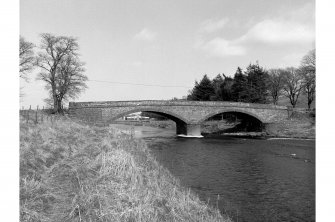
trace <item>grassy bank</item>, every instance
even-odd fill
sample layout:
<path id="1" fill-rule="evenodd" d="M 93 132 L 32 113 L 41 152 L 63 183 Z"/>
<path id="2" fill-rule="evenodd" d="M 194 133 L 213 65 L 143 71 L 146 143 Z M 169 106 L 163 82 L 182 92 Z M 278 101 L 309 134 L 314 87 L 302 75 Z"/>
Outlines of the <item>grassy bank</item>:
<path id="1" fill-rule="evenodd" d="M 312 115 L 308 113 L 301 113 L 295 112 L 297 113 L 293 113 L 291 117 L 285 120 L 278 123 L 272 124 L 267 125 L 266 130 L 266 132 L 269 136 L 274 137 L 301 138 L 312 139 L 315 139 L 315 116 Z"/>
<path id="2" fill-rule="evenodd" d="M 20 221 L 27 221 L 230 221 L 215 210 L 199 200 L 197 196 L 188 190 L 180 186 L 179 182 L 164 168 L 160 166 L 152 156 L 143 141 L 134 139 L 129 135 L 123 134 L 116 129 L 85 126 L 66 120 L 61 120 L 53 123 L 33 124 L 21 123 L 20 128 Z"/>

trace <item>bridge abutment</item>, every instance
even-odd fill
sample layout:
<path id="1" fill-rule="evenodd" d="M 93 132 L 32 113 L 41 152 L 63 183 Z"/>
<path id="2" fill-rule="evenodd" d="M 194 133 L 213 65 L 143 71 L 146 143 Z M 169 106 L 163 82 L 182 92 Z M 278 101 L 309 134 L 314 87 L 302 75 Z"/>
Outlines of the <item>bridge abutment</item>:
<path id="1" fill-rule="evenodd" d="M 176 133 L 178 136 L 187 137 L 204 137 L 201 134 L 201 125 L 199 124 L 194 124 L 178 123 L 177 121 L 176 126 Z"/>

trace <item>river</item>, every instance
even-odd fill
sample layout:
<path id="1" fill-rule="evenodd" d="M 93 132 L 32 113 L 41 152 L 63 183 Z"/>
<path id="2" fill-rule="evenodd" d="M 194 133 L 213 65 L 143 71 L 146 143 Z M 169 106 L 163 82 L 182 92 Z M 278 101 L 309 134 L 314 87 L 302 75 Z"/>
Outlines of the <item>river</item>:
<path id="1" fill-rule="evenodd" d="M 144 139 L 158 161 L 170 171 L 175 177 L 179 178 L 182 184 L 197 193 L 202 200 L 218 208 L 223 212 L 228 214 L 234 221 L 315 221 L 315 140 L 277 139 L 249 139 L 228 137 L 195 139 L 185 138 L 176 138 L 174 129 L 160 129 L 142 126 L 135 126 L 135 137 Z"/>

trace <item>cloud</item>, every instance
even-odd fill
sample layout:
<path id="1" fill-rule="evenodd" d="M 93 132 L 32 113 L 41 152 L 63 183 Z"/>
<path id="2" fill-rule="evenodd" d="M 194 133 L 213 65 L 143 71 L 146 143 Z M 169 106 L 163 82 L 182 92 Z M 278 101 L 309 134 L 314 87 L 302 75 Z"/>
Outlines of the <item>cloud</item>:
<path id="1" fill-rule="evenodd" d="M 209 41 L 201 43 L 198 44 L 199 49 L 200 48 L 209 54 L 209 55 L 217 57 L 234 56 L 238 56 L 246 54 L 246 50 L 243 46 L 237 45 L 232 41 L 226 40 L 227 39 L 217 37 Z"/>
<path id="2" fill-rule="evenodd" d="M 146 28 L 143 29 L 138 33 L 134 36 L 134 39 L 138 40 L 147 41 L 151 41 L 155 40 L 155 39 L 157 35 L 157 33 L 153 31 Z"/>
<path id="3" fill-rule="evenodd" d="M 279 64 L 283 67 L 284 66 L 292 66 L 297 67 L 299 66 L 302 59 L 305 54 L 306 56 L 306 52 L 301 52 L 297 53 L 294 53 L 288 54 L 282 57 L 281 62 L 281 64 Z"/>
<path id="4" fill-rule="evenodd" d="M 298 48 L 303 49 L 310 48 L 311 44 L 315 44 L 315 4 L 308 3 L 291 10 L 279 11 L 279 15 L 265 18 L 248 24 L 248 28 L 240 35 L 232 38 L 230 37 L 236 33 L 240 33 L 246 26 L 239 21 L 228 18 L 216 19 L 208 19 L 201 23 L 196 34 L 196 39 L 195 48 L 200 50 L 206 53 L 210 56 L 218 57 L 235 56 L 239 56 L 247 54 L 249 49 L 253 48 L 256 43 L 258 47 L 264 48 L 271 48 L 282 47 L 283 49 Z M 288 60 L 294 61 L 295 64 L 298 59 L 298 55 L 292 55 L 282 59 L 283 61 Z"/>
<path id="5" fill-rule="evenodd" d="M 224 19 L 217 20 L 209 19 L 205 21 L 200 24 L 199 32 L 210 33 L 215 32 L 221 29 L 223 29 L 228 22 L 229 20 L 226 18 L 222 18 Z"/>
<path id="6" fill-rule="evenodd" d="M 236 45 L 234 41 L 226 40 L 225 38 L 218 36 L 211 39 L 207 39 L 209 35 L 217 34 L 217 32 L 225 29 L 229 21 L 228 17 L 220 19 L 208 19 L 201 23 L 198 32 L 197 41 L 194 47 L 202 50 L 211 56 L 218 57 L 232 56 L 245 55 L 245 47 Z"/>
<path id="7" fill-rule="evenodd" d="M 303 22 L 303 21 L 311 23 L 315 23 L 315 2 L 307 2 L 306 4 L 289 12 L 287 16 L 290 19 L 294 19 L 292 20 Z"/>
<path id="8" fill-rule="evenodd" d="M 141 61 L 135 61 L 130 64 L 135 67 L 139 67 L 143 65 L 143 62 Z"/>
<path id="9" fill-rule="evenodd" d="M 235 41 L 242 43 L 253 42 L 261 42 L 271 44 L 301 44 L 310 43 L 315 40 L 315 32 L 314 27 L 309 26 L 305 24 L 299 23 L 294 21 L 280 20 L 274 20 L 270 19 L 264 20 L 259 22 L 250 28 L 247 33 Z"/>

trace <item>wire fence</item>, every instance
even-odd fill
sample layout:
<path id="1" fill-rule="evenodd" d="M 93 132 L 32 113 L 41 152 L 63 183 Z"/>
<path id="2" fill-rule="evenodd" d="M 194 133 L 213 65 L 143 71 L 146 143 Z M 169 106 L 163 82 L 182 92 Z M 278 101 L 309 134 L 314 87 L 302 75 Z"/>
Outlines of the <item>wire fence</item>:
<path id="1" fill-rule="evenodd" d="M 54 123 L 56 121 L 60 119 L 61 118 L 57 115 L 52 114 L 52 109 L 45 109 L 43 106 L 41 110 L 37 105 L 36 109 L 32 109 L 31 105 L 28 109 L 26 109 L 23 107 L 21 107 L 20 112 L 20 122 L 23 123 L 30 123 L 37 124 L 41 123 L 46 122 Z"/>

